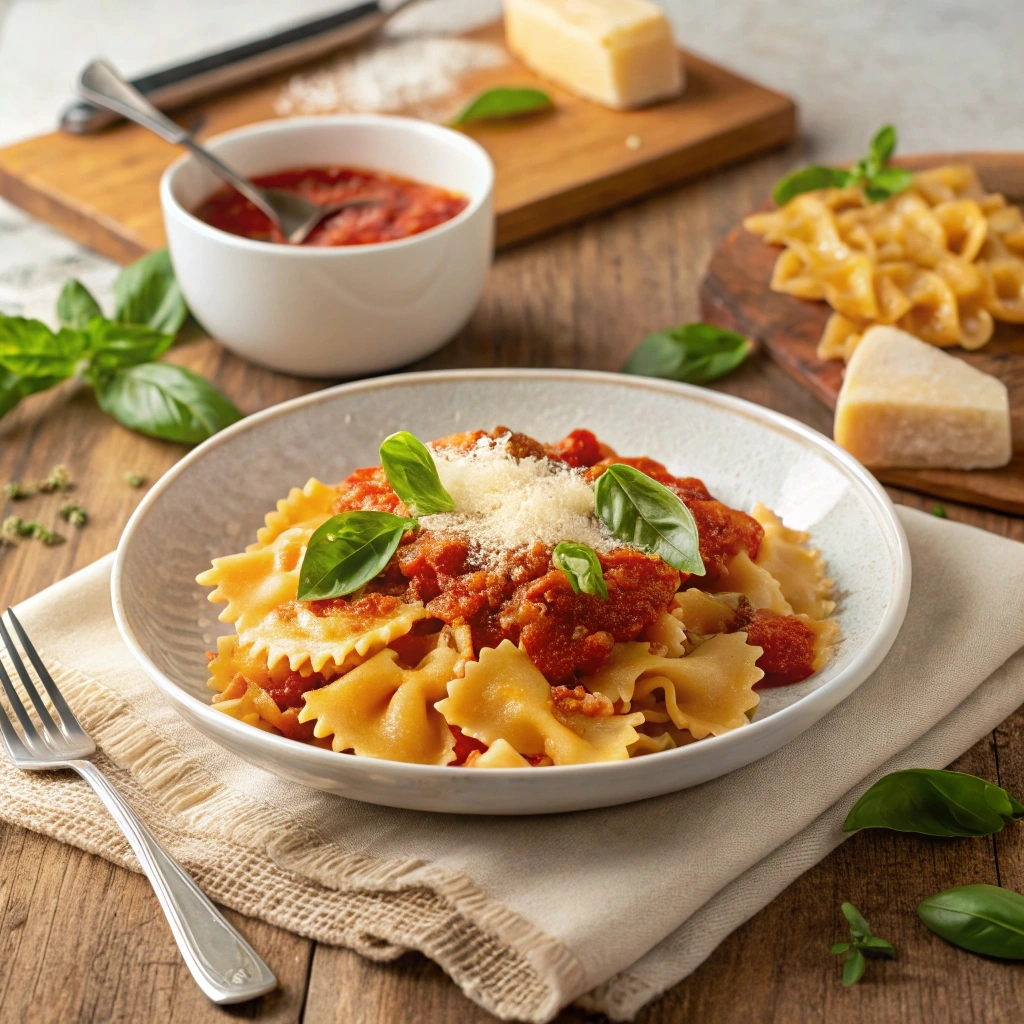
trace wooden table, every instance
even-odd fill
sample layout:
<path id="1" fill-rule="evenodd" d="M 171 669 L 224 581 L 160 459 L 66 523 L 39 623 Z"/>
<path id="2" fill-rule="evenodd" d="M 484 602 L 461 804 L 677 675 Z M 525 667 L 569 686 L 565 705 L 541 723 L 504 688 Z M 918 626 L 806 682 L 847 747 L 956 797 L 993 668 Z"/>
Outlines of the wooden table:
<path id="1" fill-rule="evenodd" d="M 699 970 L 640 1014 L 643 1024 L 699 1019 L 704 1024 L 735 1022 L 891 1022 L 931 1024 L 1018 1021 L 1024 1000 L 1024 967 L 979 958 L 947 945 L 922 927 L 913 911 L 921 898 L 954 885 L 988 881 L 1024 891 L 1024 826 L 1016 825 L 989 839 L 938 841 L 880 833 L 857 834 L 726 940 Z M 426 959 L 412 954 L 391 965 L 373 965 L 345 950 L 318 945 L 260 922 L 228 914 L 279 974 L 281 990 L 254 1004 L 221 1011 L 205 1001 L 187 975 L 146 879 L 92 856 L 18 828 L 0 825 L 0 1020 L 3 1024 L 212 1022 L 234 1017 L 309 1024 L 382 1024 L 491 1021 Z M 501 255 L 472 324 L 422 368 L 506 365 L 616 369 L 647 331 L 697 318 L 696 285 L 713 246 L 742 215 L 759 202 L 794 156 L 783 154 L 735 169 Z M 68 543 L 51 549 L 31 542 L 0 554 L 0 607 L 24 598 L 111 550 L 141 493 L 123 484 L 125 470 L 156 479 L 185 449 L 133 435 L 100 414 L 90 395 L 69 390 L 33 399 L 0 427 L 0 480 L 35 479 L 63 461 L 79 484 L 76 497 L 92 517 L 85 529 L 64 528 Z M 314 389 L 319 383 L 288 378 L 249 366 L 208 340 L 180 345 L 173 357 L 210 376 L 248 413 Z M 721 385 L 724 390 L 786 412 L 829 434 L 830 418 L 824 407 L 765 359 L 757 356 Z M 838 905 L 850 899 L 900 952 L 896 962 L 872 962 L 861 984 L 844 991 L 829 946 L 844 937 Z M 1020 798 L 1024 792 L 1024 712 L 1019 712 L 957 761 L 956 767 L 997 781 Z M 950 517 L 1024 540 L 1024 521 L 948 504 Z M 935 501 L 893 490 L 895 500 L 930 509 Z M 585 1021 L 586 1014 L 568 1010 L 559 1021 Z"/>

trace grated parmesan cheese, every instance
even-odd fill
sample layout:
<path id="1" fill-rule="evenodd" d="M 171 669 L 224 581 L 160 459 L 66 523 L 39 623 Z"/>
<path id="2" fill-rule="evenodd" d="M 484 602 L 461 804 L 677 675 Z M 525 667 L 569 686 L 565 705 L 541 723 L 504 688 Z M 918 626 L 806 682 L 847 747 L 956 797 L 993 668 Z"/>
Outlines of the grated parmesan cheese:
<path id="1" fill-rule="evenodd" d="M 448 99 L 464 76 L 476 70 L 499 66 L 507 62 L 508 56 L 500 47 L 484 42 L 453 38 L 413 38 L 384 41 L 374 46 L 343 56 L 328 66 L 292 76 L 275 101 L 275 112 L 282 116 L 300 113 L 357 112 L 390 112 L 416 110 Z"/>
<path id="2" fill-rule="evenodd" d="M 552 547 L 565 540 L 585 544 L 603 554 L 620 546 L 595 514 L 594 489 L 581 472 L 555 461 L 530 457 L 517 460 L 508 452 L 508 436 L 495 440 L 482 438 L 468 451 L 440 450 L 433 452 L 440 480 L 455 502 L 456 511 L 421 517 L 421 524 L 430 531 L 452 531 L 467 534 L 485 561 L 497 561 L 507 552 L 536 543 Z"/>

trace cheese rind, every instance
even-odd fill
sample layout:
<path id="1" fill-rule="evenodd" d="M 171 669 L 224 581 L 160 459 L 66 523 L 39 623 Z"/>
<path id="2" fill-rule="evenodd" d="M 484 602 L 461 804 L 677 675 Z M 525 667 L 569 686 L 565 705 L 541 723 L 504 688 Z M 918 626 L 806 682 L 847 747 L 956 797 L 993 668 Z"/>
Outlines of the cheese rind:
<path id="1" fill-rule="evenodd" d="M 507 46 L 520 60 L 539 75 L 584 98 L 617 109 L 629 109 L 678 95 L 684 84 L 682 67 L 670 26 L 662 10 L 648 0 L 505 0 L 505 29 Z"/>
<path id="2" fill-rule="evenodd" d="M 834 439 L 867 467 L 972 469 L 1000 467 L 1008 463 L 1012 455 L 1011 423 L 1007 388 L 1001 381 L 895 327 L 876 326 L 867 330 L 848 363 L 836 407 Z"/>

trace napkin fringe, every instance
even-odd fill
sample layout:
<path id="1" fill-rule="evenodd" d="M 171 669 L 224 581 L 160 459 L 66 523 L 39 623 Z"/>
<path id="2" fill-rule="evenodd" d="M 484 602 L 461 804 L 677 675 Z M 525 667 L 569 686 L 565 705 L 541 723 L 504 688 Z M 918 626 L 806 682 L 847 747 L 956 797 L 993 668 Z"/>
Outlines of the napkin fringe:
<path id="1" fill-rule="evenodd" d="M 176 822 L 156 831 L 172 845 L 184 835 L 192 843 L 208 842 L 212 836 L 235 847 L 225 863 L 204 869 L 204 882 L 218 901 L 251 914 L 254 894 L 264 908 L 259 917 L 315 940 L 348 946 L 373 959 L 390 960 L 413 948 L 439 963 L 469 998 L 500 1018 L 545 1023 L 568 1001 L 587 988 L 583 966 L 568 947 L 490 897 L 466 875 L 416 859 L 386 861 L 340 851 L 311 828 L 271 806 L 223 787 L 209 772 L 133 711 L 120 695 L 76 669 L 54 662 L 51 669 L 89 732 L 112 761 L 129 772 L 136 786 Z M 267 857 L 277 870 L 310 882 L 308 898 L 290 907 L 259 897 L 259 887 L 294 888 L 295 878 L 282 879 L 265 864 Z M 323 920 L 322 897 L 313 887 L 338 893 L 345 920 Z M 250 884 L 238 887 L 239 857 Z M 132 856 L 123 861 L 139 870 Z"/>

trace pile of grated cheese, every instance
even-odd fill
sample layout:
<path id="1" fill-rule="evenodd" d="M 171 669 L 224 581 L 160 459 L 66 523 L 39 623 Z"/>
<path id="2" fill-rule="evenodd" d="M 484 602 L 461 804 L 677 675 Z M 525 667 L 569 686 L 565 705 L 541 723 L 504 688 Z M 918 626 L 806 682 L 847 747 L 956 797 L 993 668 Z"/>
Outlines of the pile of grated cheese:
<path id="1" fill-rule="evenodd" d="M 430 531 L 454 531 L 468 535 L 485 563 L 498 563 L 507 552 L 537 543 L 552 547 L 563 541 L 582 543 L 603 554 L 621 546 L 595 514 L 594 487 L 580 471 L 553 460 L 529 457 L 516 460 L 508 451 L 508 436 L 494 440 L 484 437 L 469 451 L 439 450 L 433 453 L 441 482 L 455 502 L 456 511 L 420 517 L 421 525 Z"/>

